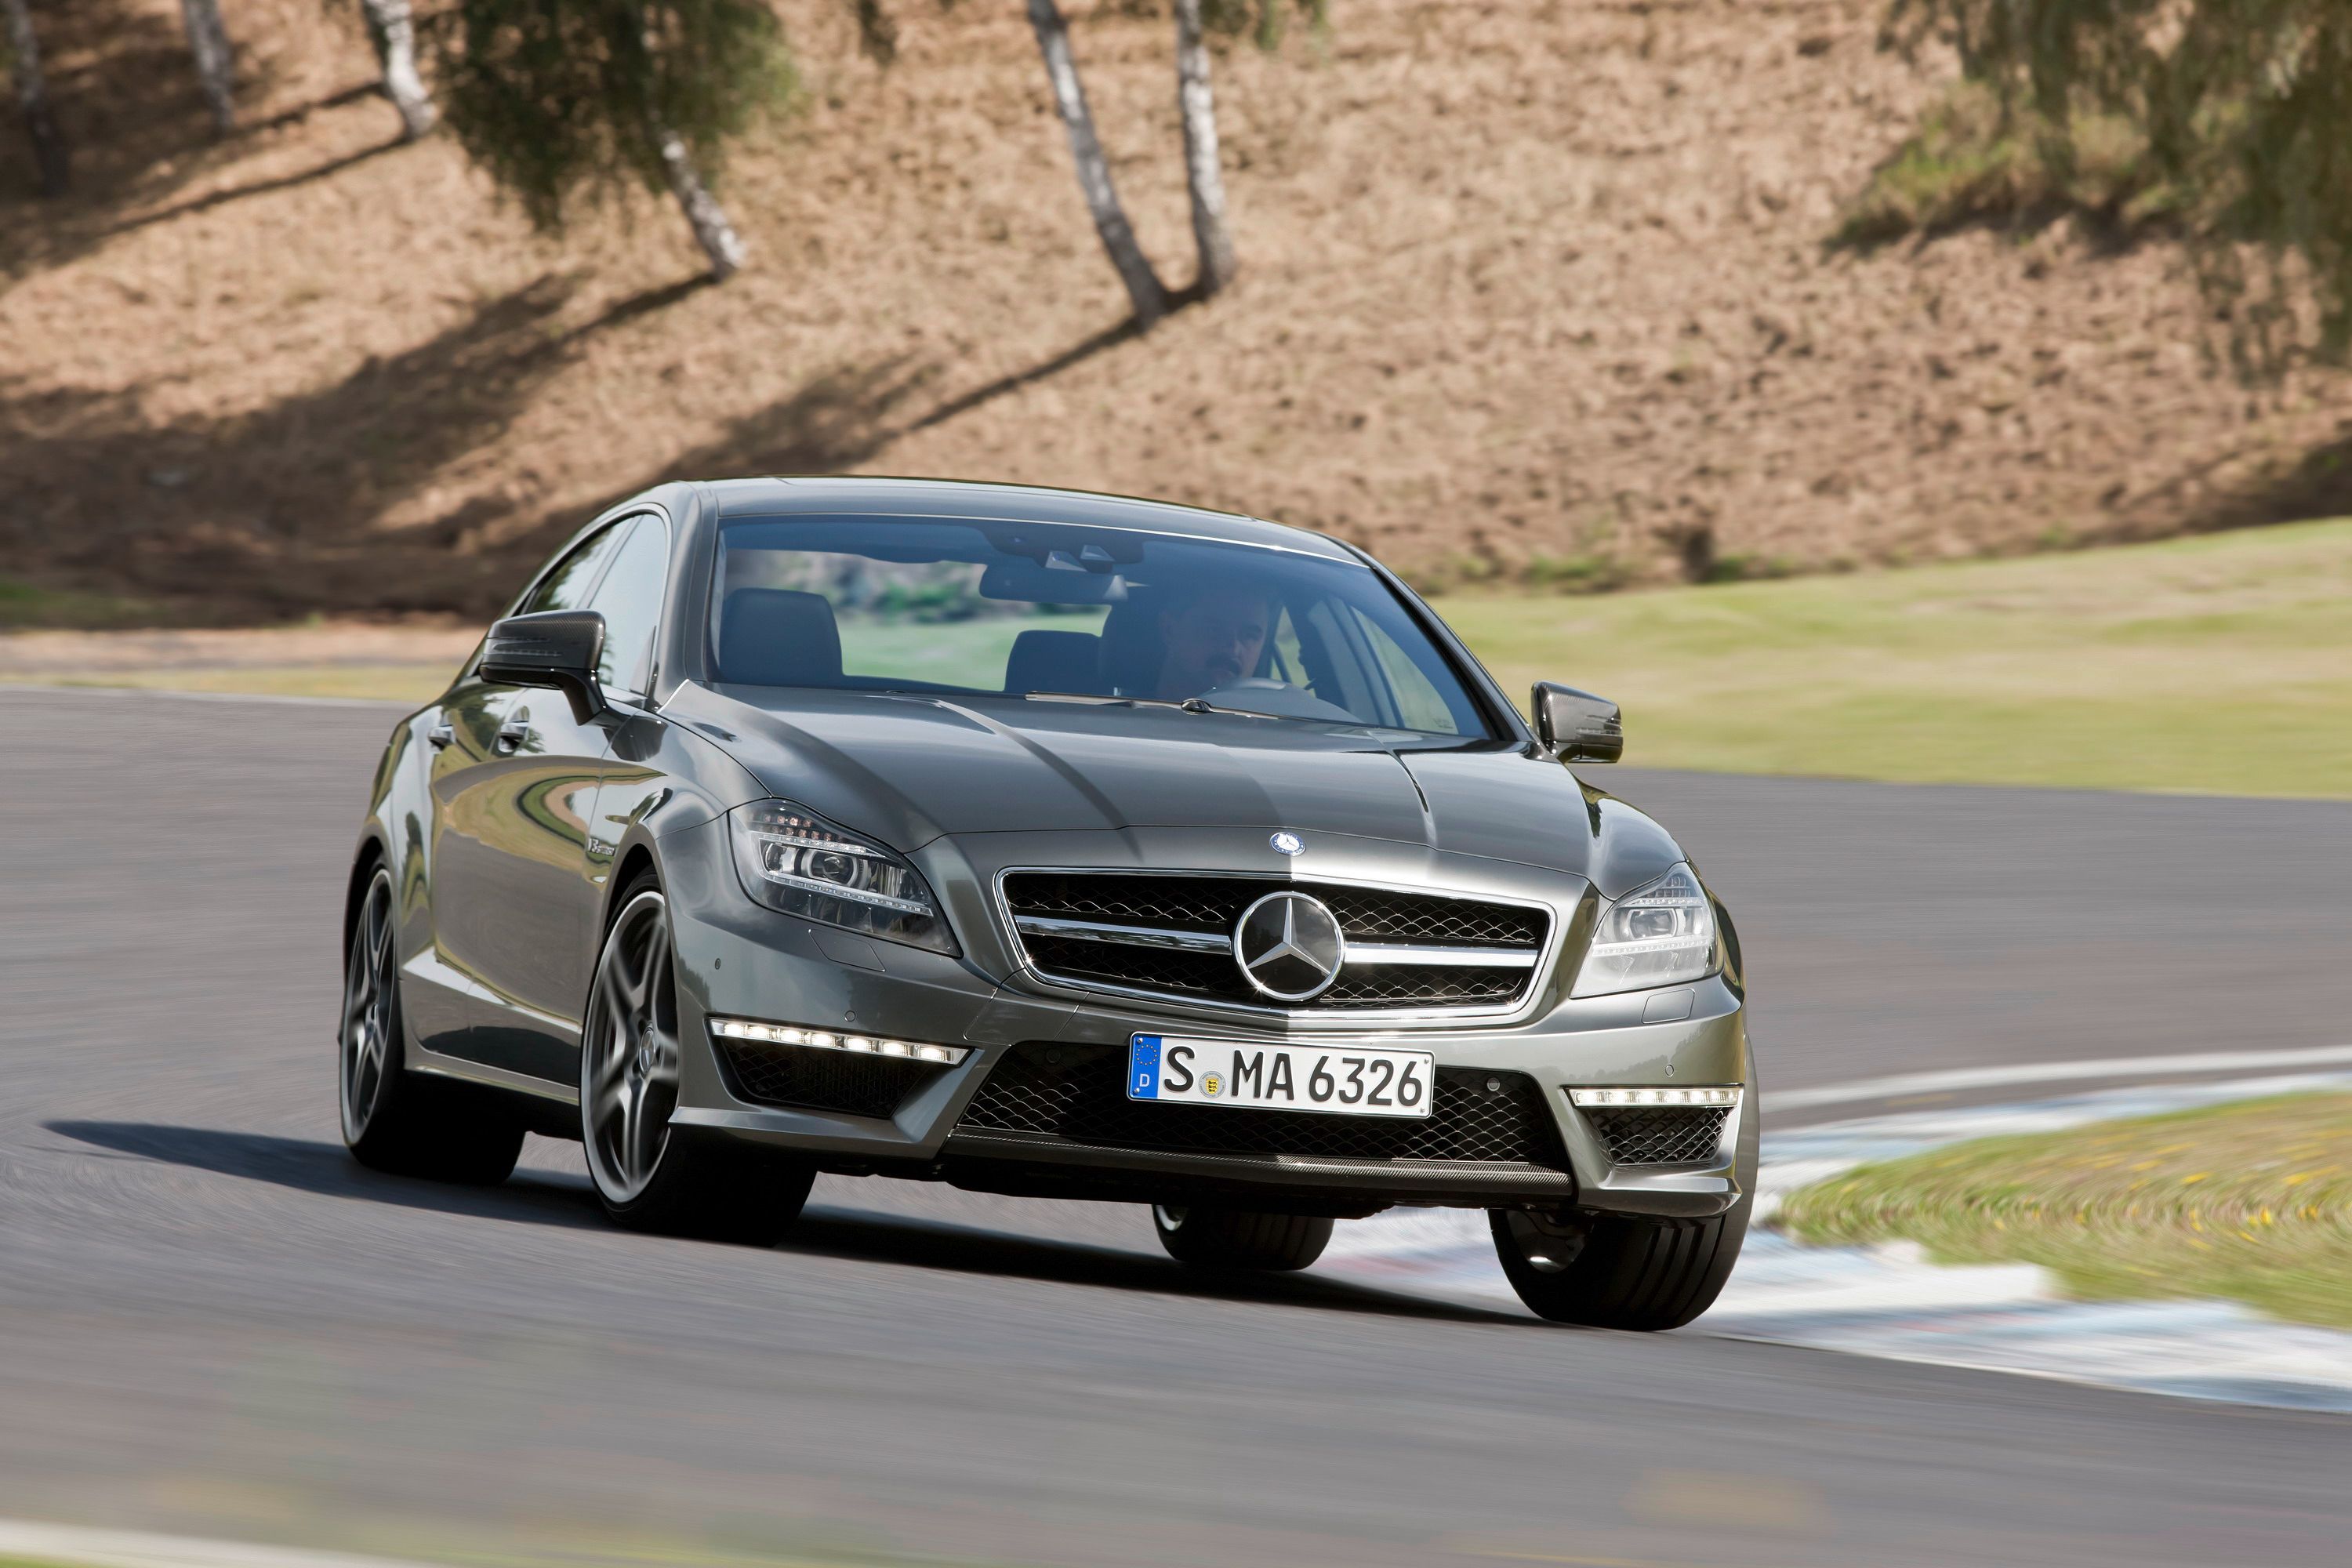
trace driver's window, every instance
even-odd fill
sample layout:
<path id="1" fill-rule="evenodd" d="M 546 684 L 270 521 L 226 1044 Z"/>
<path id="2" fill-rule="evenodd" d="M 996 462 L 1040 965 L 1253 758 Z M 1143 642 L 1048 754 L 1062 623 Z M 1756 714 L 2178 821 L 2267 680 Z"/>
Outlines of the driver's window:
<path id="1" fill-rule="evenodd" d="M 529 614 L 583 607 L 601 571 L 622 540 L 626 524 L 615 523 L 603 529 L 573 549 L 537 585 L 516 614 Z"/>
<path id="2" fill-rule="evenodd" d="M 610 691 L 639 697 L 646 696 L 652 671 L 653 645 L 666 591 L 669 552 L 667 528 L 661 518 L 649 514 L 634 519 L 611 568 L 586 605 L 605 616 L 606 633 L 600 663 L 600 680 Z"/>
<path id="3" fill-rule="evenodd" d="M 1351 607 L 1349 611 L 1379 676 L 1386 685 L 1400 723 L 1406 728 L 1441 734 L 1462 732 L 1457 719 L 1429 678 L 1382 628 Z"/>
<path id="4" fill-rule="evenodd" d="M 1315 600 L 1305 619 L 1302 653 L 1313 679 L 1310 689 L 1315 695 L 1367 720 L 1380 713 L 1361 662 L 1336 612 L 1346 608 L 1327 597 Z"/>

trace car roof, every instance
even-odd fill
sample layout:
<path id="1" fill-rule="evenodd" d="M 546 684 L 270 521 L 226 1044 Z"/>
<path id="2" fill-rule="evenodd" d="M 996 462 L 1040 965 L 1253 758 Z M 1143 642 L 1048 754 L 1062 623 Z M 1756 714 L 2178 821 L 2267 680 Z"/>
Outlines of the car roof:
<path id="1" fill-rule="evenodd" d="M 1093 525 L 1283 549 L 1339 560 L 1356 559 L 1346 548 L 1320 534 L 1243 515 L 1147 500 L 1053 488 L 967 481 L 874 477 L 823 477 L 712 480 L 699 486 L 720 521 L 797 513 Z"/>

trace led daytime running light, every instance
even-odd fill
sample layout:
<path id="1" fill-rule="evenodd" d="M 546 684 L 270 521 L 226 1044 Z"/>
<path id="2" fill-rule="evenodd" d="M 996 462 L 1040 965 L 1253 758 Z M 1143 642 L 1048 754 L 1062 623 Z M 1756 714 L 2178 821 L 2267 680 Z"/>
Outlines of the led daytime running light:
<path id="1" fill-rule="evenodd" d="M 764 1023 L 752 1020 L 713 1017 L 709 1023 L 714 1034 L 727 1038 L 890 1058 L 950 1066 L 961 1063 L 971 1053 L 967 1047 L 907 1041 Z"/>
<path id="2" fill-rule="evenodd" d="M 1643 1107 L 1713 1107 L 1736 1108 L 1742 1100 L 1742 1086 L 1688 1087 L 1568 1088 L 1570 1102 L 1581 1109 L 1609 1109 Z"/>
<path id="3" fill-rule="evenodd" d="M 902 913 L 929 916 L 934 913 L 931 906 L 924 901 L 899 898 L 836 882 L 780 870 L 762 865 L 758 871 L 764 879 Z M 795 847 L 814 847 L 829 853 L 858 856 L 893 865 L 893 859 L 859 847 L 755 831 L 751 836 L 757 841 Z"/>

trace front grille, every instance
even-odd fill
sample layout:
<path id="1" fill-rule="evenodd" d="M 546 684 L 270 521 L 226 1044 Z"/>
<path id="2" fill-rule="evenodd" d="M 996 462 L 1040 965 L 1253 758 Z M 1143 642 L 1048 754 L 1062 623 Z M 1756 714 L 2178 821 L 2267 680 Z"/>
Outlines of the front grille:
<path id="1" fill-rule="evenodd" d="M 1648 1107 L 1584 1110 L 1614 1163 L 1634 1165 L 1716 1163 L 1728 1109 L 1722 1107 Z"/>
<path id="2" fill-rule="evenodd" d="M 1416 967 L 1396 969 L 1381 968 L 1343 972 L 1340 979 L 1315 1005 L 1339 1008 L 1393 1008 L 1441 1006 L 1495 1006 L 1507 1004 L 1522 993 L 1528 983 L 1528 971 L 1486 969 L 1445 970 Z"/>
<path id="3" fill-rule="evenodd" d="M 938 1065 L 824 1049 L 719 1037 L 714 1041 L 734 1092 L 741 1099 L 757 1102 L 885 1119 L 892 1117 L 909 1094 L 944 1069 Z"/>
<path id="4" fill-rule="evenodd" d="M 1213 941 L 1214 951 L 1129 944 L 1093 936 L 1033 931 L 1017 933 L 1033 968 L 1045 978 L 1152 993 L 1181 1000 L 1264 1007 L 1276 1005 L 1246 984 L 1226 943 L 1244 910 L 1268 893 L 1288 889 L 1310 894 L 1330 909 L 1349 943 L 1508 952 L 1528 955 L 1525 966 L 1493 967 L 1466 963 L 1349 963 L 1328 992 L 1295 1010 L 1503 1009 L 1524 998 L 1538 975 L 1536 963 L 1549 933 L 1549 913 L 1540 909 L 1461 897 L 1217 874 L 1024 871 L 1004 878 L 1004 896 L 1014 919 L 1037 918 Z"/>
<path id="5" fill-rule="evenodd" d="M 1017 1046 L 995 1066 L 959 1122 L 957 1131 L 1023 1134 L 1115 1148 L 1227 1154 L 1275 1154 L 1374 1160 L 1507 1162 L 1567 1170 L 1566 1156 L 1536 1081 L 1517 1072 L 1438 1067 L 1431 1117 L 1415 1120 L 1133 1101 L 1125 1097 L 1125 1048 L 1030 1043 Z"/>

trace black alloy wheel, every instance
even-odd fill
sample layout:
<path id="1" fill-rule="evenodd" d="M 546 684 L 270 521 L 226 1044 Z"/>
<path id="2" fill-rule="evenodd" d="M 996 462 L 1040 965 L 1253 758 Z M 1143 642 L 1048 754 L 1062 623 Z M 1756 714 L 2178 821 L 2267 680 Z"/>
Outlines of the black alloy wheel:
<path id="1" fill-rule="evenodd" d="M 338 1042 L 340 1119 L 347 1146 L 362 1163 L 387 1173 L 476 1184 L 495 1184 L 512 1173 L 525 1133 L 520 1121 L 488 1091 L 418 1074 L 407 1066 L 404 1018 L 400 1000 L 396 910 L 391 870 L 379 865 L 371 877 L 352 928 Z"/>
<path id="2" fill-rule="evenodd" d="M 683 1053 L 675 949 L 667 901 L 649 872 L 638 878 L 623 894 L 598 960 L 583 1022 L 580 1091 L 583 1139 L 589 1172 L 608 1217 L 627 1228 L 772 1247 L 797 1219 L 814 1180 L 813 1167 L 753 1147 L 672 1127 L 678 1100 Z"/>

